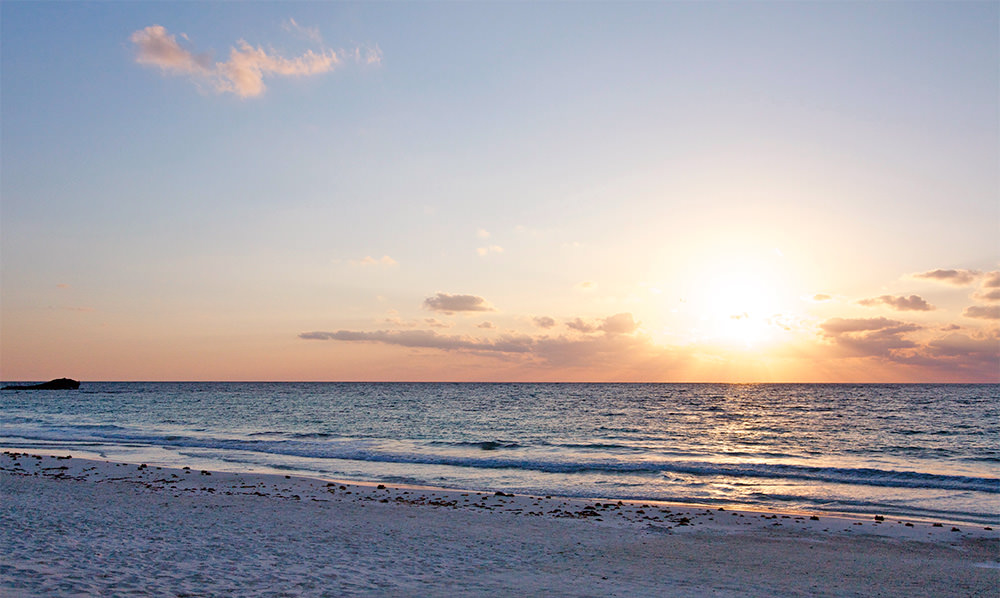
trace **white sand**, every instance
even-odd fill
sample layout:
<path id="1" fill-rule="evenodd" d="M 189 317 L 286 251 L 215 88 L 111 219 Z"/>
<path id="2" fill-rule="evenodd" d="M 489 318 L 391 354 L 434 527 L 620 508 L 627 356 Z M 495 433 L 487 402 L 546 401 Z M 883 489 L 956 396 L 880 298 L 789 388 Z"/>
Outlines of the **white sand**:
<path id="1" fill-rule="evenodd" d="M 212 473 L 9 453 L 0 456 L 0 596 L 482 596 L 1000 596 L 1000 534 L 978 527 L 872 519 L 709 510 L 687 506 L 551 499 L 429 489 L 388 488 L 255 474 Z"/>

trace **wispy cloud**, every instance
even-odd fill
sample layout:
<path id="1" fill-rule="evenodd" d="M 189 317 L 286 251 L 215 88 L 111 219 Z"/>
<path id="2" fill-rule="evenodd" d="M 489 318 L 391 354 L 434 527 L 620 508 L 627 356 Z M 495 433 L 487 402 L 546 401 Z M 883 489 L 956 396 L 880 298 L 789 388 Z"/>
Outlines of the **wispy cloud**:
<path id="1" fill-rule="evenodd" d="M 232 93 L 244 98 L 259 96 L 266 90 L 265 77 L 304 77 L 330 72 L 348 58 L 368 64 L 381 62 L 381 51 L 367 49 L 363 52 L 359 49 L 338 52 L 323 46 L 318 31 L 299 26 L 293 19 L 285 24 L 285 29 L 310 38 L 321 47 L 316 50 L 309 50 L 293 58 L 285 58 L 275 51 L 252 45 L 243 40 L 238 40 L 235 46 L 230 48 L 229 59 L 223 62 L 212 62 L 211 53 L 198 54 L 186 48 L 161 25 L 152 25 L 134 32 L 129 38 L 136 48 L 136 62 L 145 66 L 160 68 L 165 73 L 187 76 L 219 93 Z M 187 41 L 187 37 L 181 33 L 181 38 Z"/>
<path id="2" fill-rule="evenodd" d="M 472 295 L 439 293 L 424 300 L 424 307 L 433 311 L 439 311 L 447 314 L 451 314 L 457 312 L 472 312 L 495 311 L 494 307 L 482 297 Z"/>
<path id="3" fill-rule="evenodd" d="M 317 27 L 305 27 L 298 24 L 293 18 L 290 18 L 282 24 L 282 29 L 287 32 L 294 34 L 315 44 L 319 45 L 323 45 L 323 39 Z"/>
<path id="4" fill-rule="evenodd" d="M 357 47 L 350 52 L 342 53 L 346 56 L 350 56 L 356 63 L 365 65 L 374 66 L 381 65 L 383 54 L 379 46 L 377 44 L 373 46 Z"/>
<path id="5" fill-rule="evenodd" d="M 405 320 L 401 318 L 397 317 L 388 317 L 381 321 L 387 324 L 400 328 L 414 328 L 418 326 L 418 322 L 411 320 Z"/>
<path id="6" fill-rule="evenodd" d="M 383 330 L 368 332 L 341 330 L 334 332 L 310 332 L 299 334 L 300 338 L 310 340 L 329 340 L 373 342 L 415 348 L 430 348 L 448 351 L 461 350 L 483 353 L 528 353 L 534 342 L 532 338 L 524 335 L 508 335 L 493 339 L 481 339 L 458 335 L 444 335 L 428 330 L 399 331 L 395 330 Z"/>
<path id="7" fill-rule="evenodd" d="M 914 330 L 918 328 L 896 320 L 891 320 L 885 317 L 871 318 L 842 318 L 836 317 L 828 320 L 821 324 L 820 328 L 830 335 L 839 335 L 852 333 L 872 331 L 901 330 L 905 328 L 907 330 Z"/>
<path id="8" fill-rule="evenodd" d="M 85 306 L 49 306 L 49 309 L 67 311 L 88 313 L 97 311 L 94 308 Z"/>
<path id="9" fill-rule="evenodd" d="M 503 247 L 496 245 L 491 245 L 477 248 L 477 253 L 481 256 L 485 256 L 494 253 L 503 253 L 504 251 Z"/>
<path id="10" fill-rule="evenodd" d="M 370 256 L 367 256 L 356 262 L 359 266 L 393 266 L 398 265 L 397 261 L 387 255 L 383 255 L 382 257 L 377 259 Z"/>
<path id="11" fill-rule="evenodd" d="M 936 309 L 921 297 L 917 295 L 911 295 L 908 297 L 899 296 L 883 295 L 879 297 L 860 300 L 857 302 L 861 305 L 873 307 L 874 306 L 885 305 L 899 311 L 928 311 Z"/>
<path id="12" fill-rule="evenodd" d="M 515 359 L 530 363 L 564 367 L 586 367 L 630 364 L 650 357 L 664 354 L 666 350 L 654 346 L 647 336 L 625 333 L 637 329 L 631 314 L 618 314 L 598 321 L 605 334 L 567 337 L 532 336 L 523 334 L 507 334 L 492 338 L 480 338 L 463 335 L 444 335 L 431 330 L 381 330 L 368 332 L 343 330 L 332 332 L 319 331 L 300 333 L 299 338 L 307 340 L 329 340 L 345 342 L 364 342 L 415 348 L 421 348 L 489 355 L 506 360 Z M 490 322 L 483 322 L 478 328 L 495 328 Z"/>
<path id="13" fill-rule="evenodd" d="M 975 270 L 957 269 L 937 269 L 927 272 L 914 274 L 913 277 L 941 282 L 960 286 L 969 285 L 982 273 Z"/>

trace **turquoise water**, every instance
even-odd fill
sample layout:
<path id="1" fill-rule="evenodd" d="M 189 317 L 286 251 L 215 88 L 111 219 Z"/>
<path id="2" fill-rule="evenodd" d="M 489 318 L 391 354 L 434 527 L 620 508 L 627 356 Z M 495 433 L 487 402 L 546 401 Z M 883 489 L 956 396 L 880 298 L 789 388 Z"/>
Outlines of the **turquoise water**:
<path id="1" fill-rule="evenodd" d="M 228 470 L 294 472 L 324 477 L 551 495 L 676 501 L 718 505 L 757 505 L 771 508 L 868 513 L 996 524 L 1000 515 L 1000 385 L 797 385 L 626 384 L 236 383 L 85 383 L 79 391 L 7 391 L 0 394 L 0 445 L 13 448 L 73 451 L 115 459 Z"/>

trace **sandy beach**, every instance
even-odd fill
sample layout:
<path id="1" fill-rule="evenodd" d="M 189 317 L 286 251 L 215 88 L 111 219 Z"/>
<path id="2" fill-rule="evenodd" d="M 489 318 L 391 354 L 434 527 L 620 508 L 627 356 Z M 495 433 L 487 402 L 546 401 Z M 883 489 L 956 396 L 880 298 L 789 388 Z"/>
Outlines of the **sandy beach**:
<path id="1" fill-rule="evenodd" d="M 587 596 L 995 596 L 1000 583 L 1000 537 L 996 529 L 939 522 L 709 509 L 683 505 L 613 502 L 362 484 L 261 474 L 224 473 L 7 452 L 0 459 L 0 533 L 3 549 L 0 590 L 4 596 L 348 596 L 352 595 L 431 596 L 524 595 Z"/>

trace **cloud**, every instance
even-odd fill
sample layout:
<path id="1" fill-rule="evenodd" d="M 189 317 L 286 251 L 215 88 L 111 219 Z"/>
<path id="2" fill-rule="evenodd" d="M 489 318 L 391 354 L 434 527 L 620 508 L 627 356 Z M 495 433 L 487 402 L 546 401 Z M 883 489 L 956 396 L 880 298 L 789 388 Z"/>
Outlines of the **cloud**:
<path id="1" fill-rule="evenodd" d="M 940 357 L 954 357 L 981 356 L 992 360 L 996 363 L 1000 363 L 1000 344 L 996 337 L 973 338 L 967 335 L 958 333 L 953 333 L 944 337 L 930 341 L 927 346 L 929 354 Z"/>
<path id="2" fill-rule="evenodd" d="M 491 253 L 503 253 L 504 251 L 503 247 L 496 245 L 489 245 L 491 246 L 481 247 L 477 248 L 477 253 L 481 256 L 485 256 Z"/>
<path id="3" fill-rule="evenodd" d="M 1000 318 L 1000 305 L 995 305 L 993 306 L 971 306 L 966 309 L 963 314 L 966 317 L 972 318 L 996 320 Z"/>
<path id="4" fill-rule="evenodd" d="M 398 265 L 397 261 L 387 255 L 384 255 L 380 258 L 376 259 L 370 256 L 367 256 L 355 263 L 361 266 L 386 266 L 386 267 Z"/>
<path id="5" fill-rule="evenodd" d="M 481 228 L 477 230 L 477 237 L 482 239 L 486 239 L 490 237 L 491 233 L 488 231 L 484 229 Z"/>
<path id="6" fill-rule="evenodd" d="M 974 294 L 973 297 L 978 300 L 991 302 L 994 301 L 1000 301 L 1000 289 L 989 289 L 980 291 Z"/>
<path id="7" fill-rule="evenodd" d="M 97 311 L 94 308 L 85 306 L 49 306 L 49 309 L 55 310 L 56 309 L 66 311 L 79 312 L 83 312 L 88 313 Z"/>
<path id="8" fill-rule="evenodd" d="M 530 351 L 534 342 L 533 338 L 523 335 L 507 335 L 494 339 L 480 339 L 457 335 L 442 335 L 430 330 L 396 331 L 381 330 L 370 332 L 340 330 L 336 332 L 315 331 L 300 334 L 299 338 L 310 340 L 327 340 L 372 342 L 414 348 L 430 348 L 448 351 L 461 350 L 483 353 L 526 353 Z"/>
<path id="9" fill-rule="evenodd" d="M 954 374 L 961 373 L 972 379 L 1000 381 L 1000 337 L 996 330 L 971 336 L 959 333 L 953 333 L 930 341 L 920 352 L 899 358 L 900 362 Z"/>
<path id="10" fill-rule="evenodd" d="M 812 297 L 812 301 L 821 302 L 830 301 L 833 297 L 827 294 L 818 293 Z"/>
<path id="11" fill-rule="evenodd" d="M 597 331 L 598 325 L 594 323 L 588 323 L 578 317 L 573 320 L 567 322 L 566 325 L 570 328 L 585 333 L 591 333 Z"/>
<path id="12" fill-rule="evenodd" d="M 916 278 L 927 279 L 950 284 L 962 286 L 969 284 L 975 280 L 981 273 L 975 270 L 936 269 L 936 270 L 916 274 L 912 275 Z"/>
<path id="13" fill-rule="evenodd" d="M 981 289 L 972 296 L 976 299 L 989 302 L 1000 301 L 1000 271 L 994 271 L 986 274 Z"/>
<path id="14" fill-rule="evenodd" d="M 426 318 L 424 321 L 429 327 L 434 328 L 450 328 L 451 324 L 438 320 L 435 318 Z"/>
<path id="15" fill-rule="evenodd" d="M 556 325 L 556 321 L 552 318 L 547 316 L 541 316 L 533 318 L 533 321 L 536 326 L 544 329 L 548 329 L 553 327 Z"/>
<path id="16" fill-rule="evenodd" d="M 506 360 L 516 360 L 525 364 L 567 367 L 625 367 L 654 360 L 670 352 L 654 345 L 646 335 L 628 334 L 626 330 L 635 330 L 637 325 L 630 314 L 618 314 L 599 321 L 606 334 L 569 337 L 534 336 L 519 334 L 508 334 L 493 338 L 479 338 L 462 335 L 448 335 L 429 330 L 381 330 L 368 332 L 343 330 L 332 332 L 318 331 L 299 333 L 299 338 L 307 340 L 328 340 L 346 342 L 366 342 L 405 347 L 480 354 Z M 479 328 L 494 328 L 491 323 L 483 321 Z"/>
<path id="17" fill-rule="evenodd" d="M 643 335 L 608 334 L 604 335 L 572 338 L 562 337 L 537 339 L 532 355 L 547 365 L 556 367 L 595 368 L 613 369 L 623 367 L 634 367 L 637 362 L 646 364 L 655 363 L 658 370 L 667 365 L 670 351 L 654 345 L 650 339 Z"/>
<path id="18" fill-rule="evenodd" d="M 592 291 L 596 290 L 597 286 L 598 286 L 596 282 L 590 281 L 584 281 L 576 284 L 575 287 L 576 289 L 582 291 Z"/>
<path id="19" fill-rule="evenodd" d="M 913 295 L 906 297 L 901 296 L 897 297 L 889 295 L 882 295 L 881 297 L 860 300 L 858 303 L 865 306 L 875 306 L 883 304 L 900 311 L 928 311 L 936 309 L 919 296 Z"/>
<path id="20" fill-rule="evenodd" d="M 477 325 L 477 328 L 484 329 L 495 329 L 496 325 L 489 321 L 485 321 Z"/>
<path id="21" fill-rule="evenodd" d="M 345 57 L 353 56 L 355 61 L 371 64 L 381 61 L 381 51 L 366 50 L 363 56 L 359 48 L 351 52 L 338 52 L 321 46 L 317 51 L 309 50 L 295 58 L 285 58 L 272 50 L 268 51 L 259 46 L 255 47 L 243 40 L 238 40 L 235 47 L 231 47 L 228 61 L 212 63 L 211 54 L 197 54 L 183 47 L 162 25 L 152 25 L 131 34 L 130 39 L 136 50 L 136 62 L 144 66 L 157 67 L 166 73 L 189 76 L 200 84 L 205 84 L 218 93 L 232 93 L 243 98 L 259 96 L 266 90 L 264 79 L 277 76 L 290 77 L 305 77 L 330 72 L 341 64 Z M 318 31 L 302 27 L 290 19 L 285 28 L 310 37 L 315 41 L 320 39 Z"/>
<path id="22" fill-rule="evenodd" d="M 396 316 L 392 317 L 388 317 L 383 320 L 384 323 L 392 325 L 397 327 L 414 328 L 419 324 L 415 321 L 409 320 L 404 320 Z"/>
<path id="23" fill-rule="evenodd" d="M 902 322 L 888 319 L 884 317 L 872 318 L 842 318 L 836 317 L 828 320 L 819 326 L 829 335 L 838 335 L 848 333 L 860 332 L 876 330 L 883 330 L 903 325 L 906 325 Z"/>
<path id="24" fill-rule="evenodd" d="M 864 355 L 886 357 L 893 357 L 896 350 L 917 347 L 916 343 L 902 337 L 905 333 L 921 330 L 920 326 L 881 317 L 877 318 L 832 318 L 821 324 L 820 327 L 827 339 L 855 355 Z"/>
<path id="25" fill-rule="evenodd" d="M 383 55 L 380 48 L 377 44 L 373 47 L 365 47 L 363 50 L 361 47 L 357 47 L 351 52 L 349 54 L 357 63 L 372 66 L 376 66 L 381 65 Z"/>
<path id="26" fill-rule="evenodd" d="M 166 71 L 172 71 L 184 74 L 210 74 L 212 68 L 211 59 L 208 55 L 196 55 L 180 46 L 175 36 L 168 33 L 165 28 L 159 25 L 153 25 L 135 32 L 130 36 L 130 40 L 137 48 L 136 63 L 158 67 Z"/>
<path id="27" fill-rule="evenodd" d="M 439 311 L 447 314 L 451 314 L 457 312 L 470 312 L 497 311 L 484 298 L 471 295 L 464 295 L 443 293 L 439 292 L 435 296 L 425 299 L 424 303 L 424 307 L 433 311 Z"/>
<path id="28" fill-rule="evenodd" d="M 621 313 L 595 321 L 585 321 L 578 317 L 566 323 L 568 328 L 587 334 L 597 332 L 604 332 L 611 335 L 618 334 L 629 334 L 638 329 L 639 324 L 634 319 L 632 313 Z"/>
<path id="29" fill-rule="evenodd" d="M 599 329 L 608 334 L 629 334 L 638 329 L 639 324 L 634 319 L 632 313 L 620 313 L 604 319 Z"/>
<path id="30" fill-rule="evenodd" d="M 293 18 L 289 18 L 286 22 L 282 24 L 282 28 L 284 31 L 292 33 L 313 43 L 319 45 L 323 45 L 323 40 L 318 28 L 312 27 L 312 28 L 300 26 Z"/>
<path id="31" fill-rule="evenodd" d="M 995 380 L 1000 372 L 1000 339 L 998 330 L 974 332 L 971 336 L 957 331 L 962 328 L 954 324 L 937 329 L 947 334 L 928 340 L 916 340 L 907 336 L 911 333 L 932 331 L 915 324 L 880 317 L 876 318 L 833 318 L 819 325 L 823 336 L 843 352 L 837 357 L 865 358 L 877 362 L 922 368 L 921 376 L 942 376 L 949 379 Z"/>

